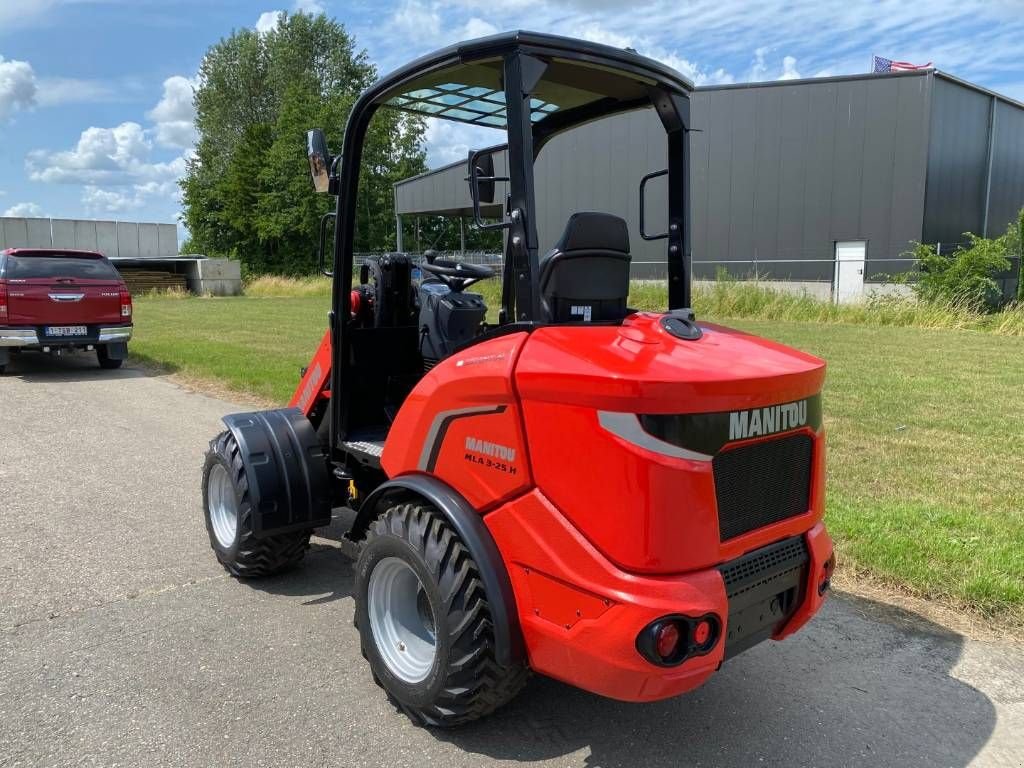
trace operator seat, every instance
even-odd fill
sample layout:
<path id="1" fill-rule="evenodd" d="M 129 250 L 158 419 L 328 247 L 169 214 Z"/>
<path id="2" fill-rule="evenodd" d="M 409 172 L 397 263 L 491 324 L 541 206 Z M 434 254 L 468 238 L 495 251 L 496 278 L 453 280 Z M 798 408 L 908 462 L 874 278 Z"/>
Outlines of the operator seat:
<path id="1" fill-rule="evenodd" d="M 622 218 L 610 214 L 597 212 L 577 212 L 570 217 L 563 233 L 555 246 L 540 262 L 539 283 L 543 316 L 549 322 L 605 322 L 622 320 L 627 314 L 630 266 L 628 231 L 626 223 Z"/>

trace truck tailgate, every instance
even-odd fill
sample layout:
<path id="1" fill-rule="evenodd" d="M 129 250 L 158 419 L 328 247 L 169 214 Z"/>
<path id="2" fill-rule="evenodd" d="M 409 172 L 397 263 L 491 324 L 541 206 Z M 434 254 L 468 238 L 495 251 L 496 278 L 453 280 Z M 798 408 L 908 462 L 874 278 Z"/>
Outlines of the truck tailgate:
<path id="1" fill-rule="evenodd" d="M 8 322 L 12 325 L 82 325 L 116 323 L 122 322 L 119 283 L 99 280 L 71 279 L 57 280 L 30 278 L 21 280 L 13 279 L 8 281 Z"/>

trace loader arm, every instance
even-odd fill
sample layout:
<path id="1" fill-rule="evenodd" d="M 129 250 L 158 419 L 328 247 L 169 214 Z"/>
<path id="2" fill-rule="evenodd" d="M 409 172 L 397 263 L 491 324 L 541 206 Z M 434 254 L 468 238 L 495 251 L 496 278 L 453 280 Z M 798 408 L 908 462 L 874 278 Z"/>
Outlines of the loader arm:
<path id="1" fill-rule="evenodd" d="M 332 346 L 329 328 L 324 334 L 310 365 L 305 369 L 300 382 L 287 406 L 296 407 L 308 418 L 318 403 L 330 398 L 329 384 L 332 365 Z"/>

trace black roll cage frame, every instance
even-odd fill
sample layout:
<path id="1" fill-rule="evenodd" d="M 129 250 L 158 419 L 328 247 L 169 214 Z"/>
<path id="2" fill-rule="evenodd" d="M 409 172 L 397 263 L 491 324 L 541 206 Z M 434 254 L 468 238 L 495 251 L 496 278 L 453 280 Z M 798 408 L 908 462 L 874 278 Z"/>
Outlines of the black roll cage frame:
<path id="1" fill-rule="evenodd" d="M 341 155 L 334 164 L 331 191 L 336 194 L 333 270 L 322 270 L 333 273 L 332 304 L 329 319 L 333 354 L 331 380 L 332 402 L 330 432 L 331 446 L 337 446 L 347 435 L 348 406 L 344 381 L 351 365 L 351 343 L 346 330 L 354 268 L 353 245 L 362 150 L 369 123 L 376 112 L 402 85 L 432 72 L 483 60 L 502 58 L 508 144 L 508 218 L 499 226 L 508 229 L 503 283 L 502 316 L 506 325 L 527 329 L 542 324 L 539 291 L 539 262 L 533 164 L 542 147 L 555 135 L 579 125 L 622 112 L 653 106 L 667 132 L 668 168 L 657 175 L 668 175 L 668 225 L 667 230 L 668 310 L 690 308 L 690 266 L 691 261 L 689 193 L 690 163 L 689 140 L 691 83 L 673 69 L 628 50 L 553 35 L 516 31 L 454 45 L 420 58 L 380 79 L 357 99 L 348 118 Z M 552 113 L 535 123 L 531 121 L 531 94 L 552 58 L 585 64 L 636 76 L 649 83 L 647 98 L 626 101 L 608 97 Z"/>

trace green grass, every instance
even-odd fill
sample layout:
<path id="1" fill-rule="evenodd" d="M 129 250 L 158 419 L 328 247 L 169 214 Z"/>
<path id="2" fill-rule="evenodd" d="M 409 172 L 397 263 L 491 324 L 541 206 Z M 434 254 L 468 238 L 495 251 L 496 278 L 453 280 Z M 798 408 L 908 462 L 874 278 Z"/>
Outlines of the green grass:
<path id="1" fill-rule="evenodd" d="M 815 318 L 817 322 L 740 318 L 699 308 L 699 317 L 722 322 L 818 354 L 830 364 L 824 399 L 829 442 L 828 524 L 838 543 L 840 559 L 851 572 L 861 571 L 911 592 L 1015 622 L 1024 622 L 1024 336 L 988 327 L 985 332 Z M 281 403 L 291 397 L 300 367 L 307 364 L 325 328 L 330 299 L 318 288 L 313 296 L 172 300 L 143 297 L 136 302 L 137 335 L 132 344 L 133 355 L 196 378 L 217 380 L 229 388 Z"/>
<path id="2" fill-rule="evenodd" d="M 807 294 L 797 295 L 775 291 L 763 284 L 724 281 L 695 286 L 692 303 L 699 317 L 740 318 L 810 322 L 818 324 L 846 324 L 947 329 L 978 330 L 1004 335 L 1024 336 L 1024 304 L 1014 304 L 997 313 L 980 313 L 956 304 L 931 304 L 900 297 L 875 297 L 863 304 L 839 305 L 817 299 Z M 260 297 L 330 297 L 331 281 L 322 277 L 290 278 L 268 276 L 255 279 L 246 285 L 246 295 Z M 665 281 L 632 281 L 629 300 L 631 307 L 643 310 L 662 311 L 667 304 L 667 290 Z M 493 280 L 478 284 L 472 289 L 484 295 L 495 321 L 500 301 L 500 284 Z"/>

